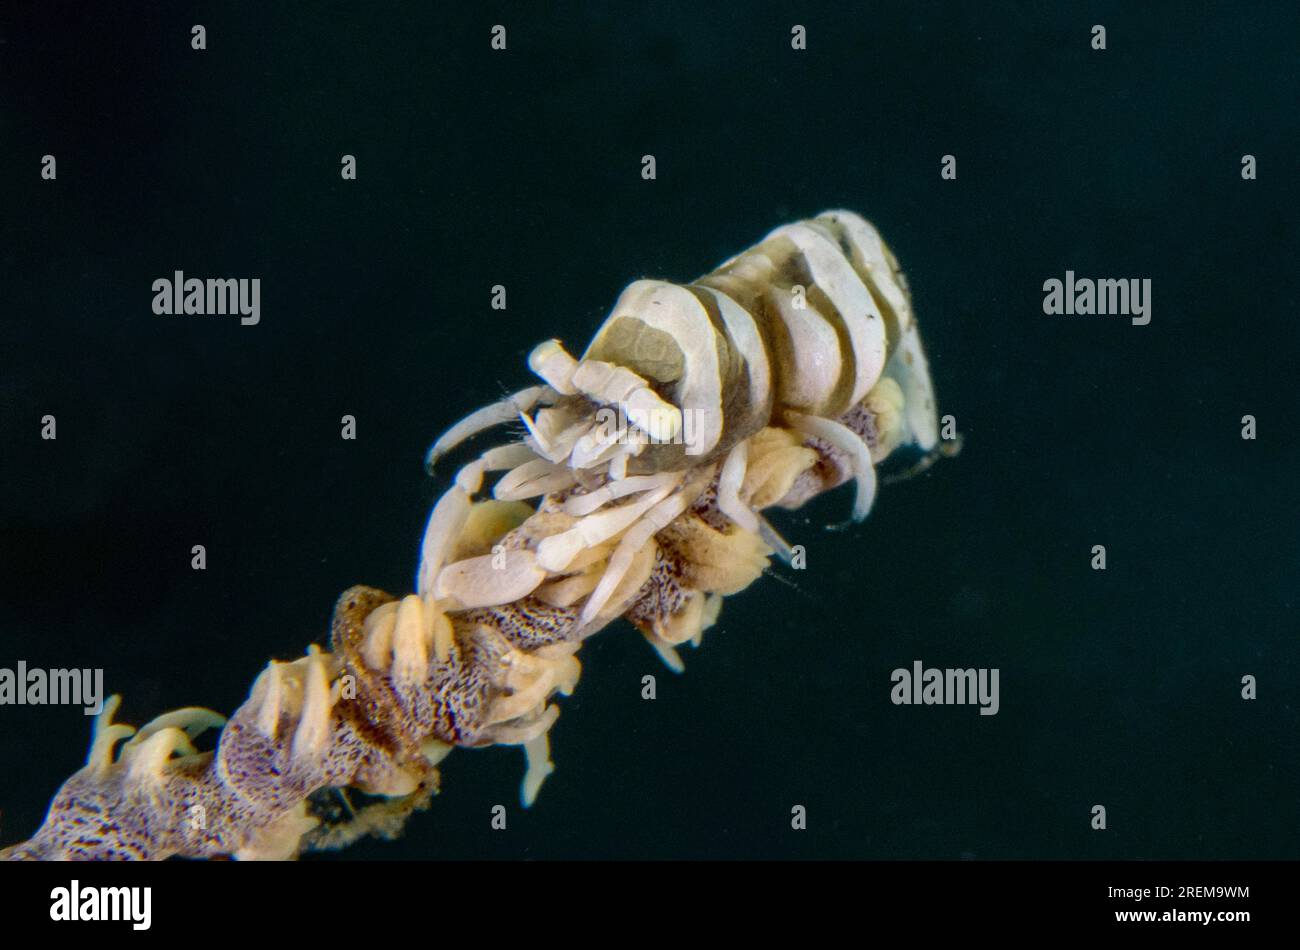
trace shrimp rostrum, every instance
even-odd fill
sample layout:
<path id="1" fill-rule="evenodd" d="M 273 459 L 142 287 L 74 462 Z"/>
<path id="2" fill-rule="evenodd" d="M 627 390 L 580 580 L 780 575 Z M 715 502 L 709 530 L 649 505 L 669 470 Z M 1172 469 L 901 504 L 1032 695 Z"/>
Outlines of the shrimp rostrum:
<path id="1" fill-rule="evenodd" d="M 638 280 L 627 287 L 580 357 L 555 339 L 538 344 L 527 361 L 541 383 L 468 415 L 435 442 L 426 460 L 431 469 L 465 441 L 497 426 L 522 422 L 518 439 L 490 448 L 460 468 L 431 513 L 422 541 L 415 592 L 400 598 L 365 586 L 349 589 L 337 603 L 328 652 L 313 644 L 304 658 L 269 664 L 231 720 L 194 708 L 165 714 L 137 731 L 112 721 L 116 700 L 99 720 L 87 765 L 63 785 L 38 835 L 1 853 L 5 857 L 293 856 L 305 848 L 338 846 L 364 833 L 390 834 L 437 789 L 437 765 L 454 746 L 521 745 L 528 759 L 521 797 L 530 804 L 550 770 L 548 732 L 559 713 L 551 698 L 575 688 L 582 641 L 618 617 L 627 617 L 673 669 L 681 669 L 678 646 L 695 643 L 718 616 L 723 597 L 748 587 L 788 545 L 763 513 L 771 507 L 795 508 L 844 482 L 854 484 L 853 519 L 864 519 L 873 505 L 880 463 L 904 447 L 923 463 L 942 453 L 931 381 L 905 281 L 890 251 L 871 224 L 851 212 L 832 211 L 782 228 L 693 283 Z M 334 823 L 320 807 L 320 794 L 353 788 L 381 800 Z M 196 752 L 192 737 L 206 728 L 222 729 L 215 751 Z"/>

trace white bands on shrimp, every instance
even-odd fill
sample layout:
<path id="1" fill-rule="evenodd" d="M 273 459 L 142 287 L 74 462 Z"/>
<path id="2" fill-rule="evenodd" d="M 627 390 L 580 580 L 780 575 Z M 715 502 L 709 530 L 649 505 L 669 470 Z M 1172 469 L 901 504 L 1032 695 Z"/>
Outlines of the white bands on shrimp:
<path id="1" fill-rule="evenodd" d="M 856 213 L 845 211 L 827 211 L 817 217 L 816 221 L 825 225 L 838 236 L 856 270 L 864 276 L 872 293 L 882 301 L 881 308 L 888 326 L 890 347 L 894 346 L 904 331 L 913 325 L 912 311 L 895 261 L 875 228 Z"/>
<path id="2" fill-rule="evenodd" d="M 787 238 L 802 252 L 814 284 L 823 291 L 842 319 L 847 330 L 855 363 L 855 377 L 849 404 L 857 405 L 881 376 L 886 360 L 886 333 L 883 319 L 868 289 L 836 243 L 821 226 L 813 222 L 788 225 L 773 231 L 766 240 Z M 815 309 L 805 307 L 803 313 L 818 313 Z"/>
<path id="3" fill-rule="evenodd" d="M 681 378 L 677 383 L 678 407 L 683 416 L 690 416 L 685 448 L 686 455 L 697 456 L 709 452 L 717 445 L 721 435 L 723 421 L 720 371 L 713 324 L 700 300 L 688 288 L 663 281 L 639 280 L 629 285 L 618 298 L 609 318 L 593 340 L 587 353 L 598 352 L 607 335 L 625 318 L 632 318 L 670 338 L 681 351 L 684 365 Z"/>

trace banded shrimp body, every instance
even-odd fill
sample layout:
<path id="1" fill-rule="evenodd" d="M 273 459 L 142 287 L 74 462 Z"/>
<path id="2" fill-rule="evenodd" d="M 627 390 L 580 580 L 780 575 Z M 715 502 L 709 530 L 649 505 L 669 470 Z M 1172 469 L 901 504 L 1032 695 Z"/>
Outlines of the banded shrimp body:
<path id="1" fill-rule="evenodd" d="M 856 483 L 853 519 L 865 519 L 876 495 L 876 467 L 897 448 L 913 446 L 925 462 L 941 452 L 932 384 L 906 284 L 896 260 L 873 226 L 853 212 L 833 211 L 772 231 L 763 241 L 690 284 L 640 279 L 627 287 L 579 359 L 554 338 L 533 349 L 528 364 L 542 382 L 468 415 L 436 441 L 425 460 L 430 469 L 468 438 L 505 422 L 522 422 L 523 438 L 491 449 L 461 468 L 429 520 L 416 587 L 425 598 L 481 607 L 532 596 L 549 601 L 561 590 L 567 607 L 580 601 L 581 636 L 596 631 L 625 607 L 614 592 L 636 593 L 627 582 L 640 550 L 685 512 L 701 506 L 726 533 L 743 533 L 779 554 L 790 548 L 760 511 L 770 505 L 792 508 L 847 479 Z M 502 473 L 490 493 L 499 503 L 543 499 L 538 512 L 565 516 L 565 526 L 530 546 L 470 564 L 449 564 L 448 543 L 464 523 L 488 473 Z M 672 645 L 697 636 L 707 610 L 680 621 L 674 614 L 640 627 L 653 644 L 670 657 Z M 572 576 L 595 558 L 602 567 L 577 586 Z"/>

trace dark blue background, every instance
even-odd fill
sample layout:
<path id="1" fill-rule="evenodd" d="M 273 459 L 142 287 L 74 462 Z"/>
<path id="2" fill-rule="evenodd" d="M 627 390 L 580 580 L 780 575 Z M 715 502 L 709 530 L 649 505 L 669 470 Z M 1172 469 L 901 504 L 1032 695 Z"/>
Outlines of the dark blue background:
<path id="1" fill-rule="evenodd" d="M 530 813 L 515 807 L 523 756 L 514 748 L 457 753 L 444 765 L 444 792 L 398 843 L 361 843 L 347 857 L 1297 857 L 1297 540 L 1296 11 L 1291 3 L 1011 5 L 785 3 L 714 9 L 709 5 L 302 4 L 30 5 L 0 15 L 0 531 L 0 665 L 101 667 L 133 723 L 188 703 L 232 711 L 263 664 L 323 641 L 334 596 L 353 582 L 409 590 L 423 519 L 447 479 L 425 479 L 419 460 L 432 437 L 469 410 L 529 382 L 524 356 L 550 335 L 581 348 L 625 283 L 643 275 L 689 280 L 784 222 L 836 206 L 864 212 L 891 242 L 910 278 L 940 400 L 967 436 L 960 459 L 882 493 L 866 525 L 830 533 L 852 502 L 842 491 L 778 522 L 810 559 L 732 598 L 679 679 L 623 624 L 588 644 L 582 681 L 551 736 L 558 769 Z M 0 707 L 0 844 L 31 834 L 59 783 L 82 763 L 91 721 L 68 708 Z M 889 672 L 913 662 L 1001 668 L 1001 713 L 890 705 Z M 151 282 L 173 272 L 262 278 L 262 321 L 153 315 Z M 1070 270 L 1091 277 L 1150 277 L 1153 321 L 1043 315 L 1042 282 Z M 508 833 L 488 829 L 494 803 L 512 808 Z M 509 51 L 488 49 L 492 24 L 508 26 Z M 44 153 L 58 156 L 58 182 L 38 179 Z M 808 831 L 789 830 L 791 805 L 808 806 Z M 341 154 L 358 156 L 359 180 L 340 180 Z M 1259 181 L 1240 179 L 1242 153 L 1258 156 Z M 58 441 L 38 439 L 43 414 L 58 416 Z M 190 50 L 190 24 L 207 26 L 208 50 Z M 1091 24 L 1107 25 L 1109 50 L 1090 49 Z M 341 415 L 358 417 L 358 441 L 339 439 Z M 790 50 L 793 23 L 808 26 L 808 51 Z M 643 674 L 658 675 L 659 699 L 639 699 Z M 958 156 L 958 181 L 939 179 L 944 153 Z M 1239 699 L 1245 673 L 1259 677 L 1259 700 Z M 1259 418 L 1258 441 L 1239 438 L 1244 413 Z M 1109 808 L 1109 831 L 1088 826 L 1095 803 Z M 508 312 L 488 307 L 496 283 L 508 286 Z M 1096 543 L 1110 552 L 1106 573 L 1087 566 Z M 190 546 L 202 543 L 209 569 L 190 571 Z M 640 179 L 644 153 L 657 156 L 658 180 Z"/>

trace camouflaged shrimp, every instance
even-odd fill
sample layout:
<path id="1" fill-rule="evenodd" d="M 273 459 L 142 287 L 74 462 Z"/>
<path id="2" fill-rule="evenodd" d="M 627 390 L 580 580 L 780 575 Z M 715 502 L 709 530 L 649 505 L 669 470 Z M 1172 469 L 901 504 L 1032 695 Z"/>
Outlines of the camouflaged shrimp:
<path id="1" fill-rule="evenodd" d="M 437 441 L 426 459 L 430 467 L 463 439 L 502 422 L 521 418 L 529 433 L 522 441 L 490 450 L 461 471 L 435 510 L 424 539 L 418 593 L 472 606 L 506 603 L 533 593 L 552 577 L 569 575 L 577 558 L 618 538 L 619 542 L 581 608 L 581 623 L 598 627 L 637 553 L 696 501 L 712 481 L 694 477 L 720 462 L 715 506 L 733 524 L 783 551 L 786 545 L 742 495 L 753 439 L 769 428 L 826 446 L 857 482 L 854 519 L 864 519 L 875 495 L 875 463 L 905 441 L 930 451 L 937 442 L 935 407 L 927 364 L 898 266 L 873 227 L 857 215 L 840 211 L 777 229 L 757 245 L 690 285 L 640 279 L 627 288 L 579 361 L 553 339 L 538 346 L 529 357 L 530 368 L 546 382 L 468 416 Z M 508 469 L 493 491 L 498 500 L 555 496 L 554 509 L 575 517 L 575 524 L 512 556 L 447 566 L 447 546 L 463 524 L 486 471 Z M 803 486 L 789 502 L 802 503 L 812 486 Z M 794 461 L 785 473 L 795 477 L 803 472 Z M 534 419 L 528 411 L 544 403 Z"/>
<path id="2" fill-rule="evenodd" d="M 695 642 L 716 619 L 723 596 L 745 589 L 787 545 L 760 512 L 771 506 L 793 508 L 849 479 L 856 483 L 855 520 L 867 516 L 876 492 L 875 466 L 901 446 L 915 446 L 924 461 L 941 455 L 933 390 L 905 281 L 873 226 L 850 212 L 835 211 L 775 230 L 760 243 L 689 285 L 639 279 L 625 290 L 579 360 L 553 339 L 534 348 L 528 364 L 544 382 L 466 416 L 437 441 L 427 457 L 430 468 L 458 444 L 499 424 L 522 420 L 523 438 L 488 450 L 460 470 L 433 510 L 423 537 L 415 592 L 402 598 L 354 586 L 337 603 L 328 653 L 313 645 L 303 659 L 270 663 L 230 722 L 197 707 L 165 714 L 138 731 L 112 721 L 116 700 L 100 716 L 87 765 L 63 785 L 37 835 L 0 853 L 4 858 L 217 856 L 292 857 L 306 849 L 339 846 L 365 833 L 396 834 L 409 812 L 426 804 L 438 785 L 437 763 L 455 746 L 522 745 L 529 760 L 521 797 L 528 805 L 551 770 L 547 733 L 559 713 L 550 698 L 573 690 L 581 670 L 576 655 L 584 639 L 622 615 L 630 620 L 674 669 L 682 668 L 675 647 Z M 365 808 L 330 809 L 331 798 L 352 788 L 378 798 Z M 222 728 L 215 752 L 197 752 L 191 740 L 207 728 Z M 489 472 L 501 472 L 489 499 L 475 500 Z"/>

